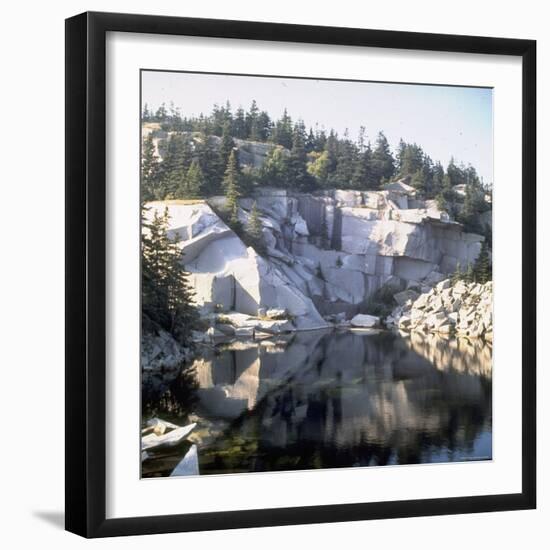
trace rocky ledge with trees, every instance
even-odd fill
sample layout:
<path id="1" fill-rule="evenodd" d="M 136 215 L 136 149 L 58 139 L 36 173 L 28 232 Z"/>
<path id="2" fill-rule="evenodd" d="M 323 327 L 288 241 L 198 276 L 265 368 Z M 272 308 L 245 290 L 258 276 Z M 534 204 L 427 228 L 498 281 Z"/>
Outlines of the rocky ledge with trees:
<path id="1" fill-rule="evenodd" d="M 361 129 L 358 140 L 317 129 L 307 132 L 302 122 L 293 123 L 287 112 L 275 122 L 254 104 L 248 112 L 216 107 L 211 116 L 183 120 L 175 110 L 159 109 L 154 115 L 146 108 L 143 113 L 142 198 L 144 202 L 142 252 L 143 369 L 175 368 L 185 362 L 195 345 L 208 345 L 229 339 L 262 339 L 297 330 L 336 327 L 374 327 L 384 318 L 388 326 L 492 338 L 490 322 L 491 189 L 482 182 L 473 168 L 450 162 L 446 169 L 433 161 L 419 146 L 401 141 L 394 156 L 382 132 L 373 146 L 365 140 L 365 129 Z"/>

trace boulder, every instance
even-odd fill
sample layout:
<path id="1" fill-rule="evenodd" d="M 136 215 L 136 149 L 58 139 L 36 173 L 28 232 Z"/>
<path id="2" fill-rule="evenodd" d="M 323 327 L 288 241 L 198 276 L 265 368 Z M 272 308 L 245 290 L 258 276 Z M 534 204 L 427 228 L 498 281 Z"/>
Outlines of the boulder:
<path id="1" fill-rule="evenodd" d="M 441 292 L 446 289 L 450 289 L 449 288 L 451 285 L 451 281 L 448 279 L 444 279 L 446 280 L 443 280 L 436 285 L 436 291 Z"/>
<path id="2" fill-rule="evenodd" d="M 376 316 L 365 314 L 357 314 L 352 318 L 350 322 L 353 327 L 368 328 L 374 328 L 380 325 L 380 318 Z"/>
<path id="3" fill-rule="evenodd" d="M 265 315 L 267 317 L 270 319 L 285 319 L 288 317 L 288 313 L 286 309 L 282 308 L 271 308 L 266 310 Z"/>

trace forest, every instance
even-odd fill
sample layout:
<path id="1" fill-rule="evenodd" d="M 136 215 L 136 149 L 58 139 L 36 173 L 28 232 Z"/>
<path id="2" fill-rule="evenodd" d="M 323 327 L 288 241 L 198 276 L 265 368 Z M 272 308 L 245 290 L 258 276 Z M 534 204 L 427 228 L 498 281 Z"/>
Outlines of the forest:
<path id="1" fill-rule="evenodd" d="M 484 233 L 478 215 L 491 208 L 487 198 L 491 193 L 491 185 L 483 182 L 473 166 L 459 163 L 452 158 L 446 167 L 432 159 L 418 144 L 400 140 L 394 154 L 384 133 L 380 131 L 373 143 L 366 139 L 367 132 L 364 126 L 359 127 L 357 140 L 352 139 L 347 130 L 341 136 L 332 129 L 306 127 L 301 119 L 293 119 L 286 109 L 280 118 L 274 119 L 254 101 L 246 112 L 241 106 L 233 112 L 230 104 L 214 105 L 211 114 L 184 118 L 174 106 L 161 105 L 154 113 L 145 103 L 142 113 L 142 123 L 157 123 L 161 131 L 169 135 L 161 161 L 156 154 L 153 133 L 144 138 L 142 152 L 142 197 L 144 201 L 170 199 L 194 199 L 226 194 L 234 201 L 240 196 L 250 195 L 257 186 L 281 187 L 300 192 L 313 192 L 330 189 L 379 190 L 389 181 L 403 179 L 414 187 L 421 198 L 437 200 L 438 206 L 472 232 Z M 270 145 L 263 165 L 257 168 L 240 164 L 238 152 L 240 139 Z"/>

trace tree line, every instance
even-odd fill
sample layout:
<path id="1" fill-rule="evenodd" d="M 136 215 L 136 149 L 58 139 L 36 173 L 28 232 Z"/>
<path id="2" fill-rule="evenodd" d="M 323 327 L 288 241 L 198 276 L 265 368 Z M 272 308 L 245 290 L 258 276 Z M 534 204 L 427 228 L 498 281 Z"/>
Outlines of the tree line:
<path id="1" fill-rule="evenodd" d="M 482 233 L 484 229 L 480 224 L 479 215 L 490 207 L 485 198 L 490 191 L 478 175 L 474 167 L 459 164 L 452 158 L 446 167 L 432 159 L 418 144 L 400 141 L 394 155 L 383 132 L 379 132 L 373 144 L 366 139 L 366 128 L 360 127 L 357 140 L 351 139 L 347 131 L 341 136 L 333 130 L 306 128 L 302 120 L 293 120 L 285 109 L 280 119 L 273 119 L 253 101 L 247 112 L 240 107 L 233 113 L 229 103 L 222 107 L 215 105 L 210 116 L 182 117 L 174 106 L 161 105 L 154 113 L 145 104 L 142 114 L 142 122 L 158 122 L 164 131 L 170 132 L 161 162 L 156 154 L 153 135 L 149 134 L 144 140 L 142 152 L 142 200 L 174 198 L 190 199 L 228 193 L 226 172 L 230 168 L 234 171 L 239 195 L 247 195 L 257 186 L 266 185 L 310 192 L 334 188 L 365 190 L 378 190 L 387 182 L 400 178 L 414 187 L 422 199 L 436 199 L 439 207 L 464 224 L 467 230 Z M 235 139 L 242 139 L 271 144 L 261 169 L 240 165 Z M 457 186 L 464 186 L 459 195 Z"/>

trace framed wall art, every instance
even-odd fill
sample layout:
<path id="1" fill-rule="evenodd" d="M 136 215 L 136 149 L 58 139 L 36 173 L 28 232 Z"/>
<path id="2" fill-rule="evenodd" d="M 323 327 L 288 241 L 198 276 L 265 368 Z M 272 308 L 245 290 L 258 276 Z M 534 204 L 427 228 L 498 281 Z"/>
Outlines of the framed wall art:
<path id="1" fill-rule="evenodd" d="M 66 444 L 66 528 L 77 534 L 94 537 L 526 509 L 535 507 L 535 41 L 525 40 L 87 12 L 66 21 Z"/>

